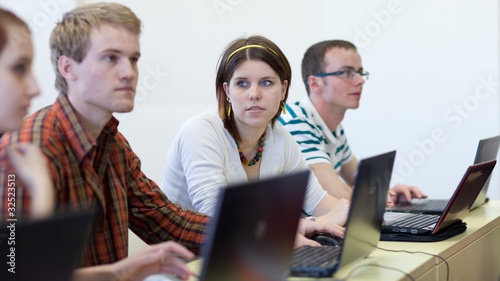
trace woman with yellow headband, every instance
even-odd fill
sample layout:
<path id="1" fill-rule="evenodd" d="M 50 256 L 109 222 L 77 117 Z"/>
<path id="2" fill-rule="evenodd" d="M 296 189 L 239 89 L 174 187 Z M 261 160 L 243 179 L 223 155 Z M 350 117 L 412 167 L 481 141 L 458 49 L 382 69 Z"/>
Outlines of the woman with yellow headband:
<path id="1" fill-rule="evenodd" d="M 253 36 L 246 39 L 237 39 L 230 44 L 220 58 L 216 79 L 216 95 L 218 102 L 218 109 L 203 113 L 190 119 L 181 127 L 168 153 L 162 189 L 172 201 L 186 208 L 213 215 L 219 189 L 228 185 L 308 169 L 307 165 L 295 140 L 277 120 L 284 111 L 291 79 L 291 70 L 288 60 L 276 44 L 261 36 Z M 318 221 L 341 225 L 345 223 L 349 203 L 345 200 L 340 201 L 329 195 L 322 189 L 314 175 L 311 173 L 303 208 L 304 212 L 315 217 Z"/>

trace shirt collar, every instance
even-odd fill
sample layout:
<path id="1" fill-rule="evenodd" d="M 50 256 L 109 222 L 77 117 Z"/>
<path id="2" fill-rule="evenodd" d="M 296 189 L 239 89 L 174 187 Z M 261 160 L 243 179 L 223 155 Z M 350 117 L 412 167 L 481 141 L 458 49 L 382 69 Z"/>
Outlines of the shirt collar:
<path id="1" fill-rule="evenodd" d="M 327 125 L 321 117 L 314 105 L 310 99 L 309 96 L 305 96 L 300 102 L 300 105 L 310 111 L 313 115 L 313 117 L 320 126 L 325 136 L 331 143 L 335 143 L 336 140 L 333 134 L 333 132 L 330 132 L 328 127 Z M 335 131 L 339 131 L 339 128 L 341 128 L 341 122 L 335 129 Z"/>
<path id="2" fill-rule="evenodd" d="M 97 145 L 95 141 L 84 127 L 80 120 L 78 118 L 75 109 L 71 104 L 67 96 L 63 94 L 60 94 L 55 103 L 53 109 L 57 117 L 60 121 L 60 128 L 68 140 L 68 144 L 77 155 L 79 161 L 82 161 L 85 156 L 91 149 Z M 117 134 L 118 121 L 116 118 L 112 117 L 103 129 L 102 133 L 113 135 Z"/>
<path id="3" fill-rule="evenodd" d="M 313 113 L 314 117 L 317 118 L 323 122 L 321 123 L 324 123 L 321 117 L 317 111 L 314 105 L 310 99 L 309 96 L 305 96 L 301 101 L 300 99 L 300 105 L 306 109 Z"/>

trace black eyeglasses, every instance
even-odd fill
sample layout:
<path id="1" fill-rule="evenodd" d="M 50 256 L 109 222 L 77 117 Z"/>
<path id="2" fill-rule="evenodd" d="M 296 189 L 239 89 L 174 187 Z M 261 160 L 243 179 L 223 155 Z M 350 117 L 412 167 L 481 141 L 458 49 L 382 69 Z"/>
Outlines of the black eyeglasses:
<path id="1" fill-rule="evenodd" d="M 334 72 L 326 73 L 315 74 L 314 76 L 318 77 L 333 76 L 338 76 L 343 79 L 348 81 L 352 81 L 356 76 L 356 74 L 358 74 L 366 80 L 368 80 L 369 76 L 369 72 L 356 71 L 349 69 L 345 70 L 343 70 Z"/>

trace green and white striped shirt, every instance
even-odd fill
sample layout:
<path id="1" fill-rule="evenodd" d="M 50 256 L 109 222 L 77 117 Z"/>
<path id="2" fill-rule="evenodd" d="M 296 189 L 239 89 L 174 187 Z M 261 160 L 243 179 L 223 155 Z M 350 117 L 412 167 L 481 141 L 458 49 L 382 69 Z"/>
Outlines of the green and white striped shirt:
<path id="1" fill-rule="evenodd" d="M 319 163 L 330 163 L 337 173 L 339 173 L 342 165 L 346 164 L 353 158 L 342 124 L 339 124 L 333 132 L 330 132 L 327 126 L 308 97 L 306 95 L 302 100 L 295 103 L 286 105 L 286 114 L 281 114 L 280 121 L 295 139 L 300 146 L 302 154 L 308 165 Z"/>

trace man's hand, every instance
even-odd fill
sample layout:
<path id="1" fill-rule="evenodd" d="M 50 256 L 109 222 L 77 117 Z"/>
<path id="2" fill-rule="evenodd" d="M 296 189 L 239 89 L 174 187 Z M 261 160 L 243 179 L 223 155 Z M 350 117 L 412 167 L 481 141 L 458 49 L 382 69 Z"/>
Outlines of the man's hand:
<path id="1" fill-rule="evenodd" d="M 295 242 L 295 247 L 306 246 L 304 245 L 315 246 L 321 246 L 318 242 L 311 240 L 305 237 L 313 234 L 317 232 L 326 232 L 331 233 L 337 236 L 342 237 L 344 236 L 344 228 L 337 225 L 326 223 L 316 222 L 303 219 L 300 219 L 296 237 Z"/>
<path id="2" fill-rule="evenodd" d="M 195 255 L 183 246 L 172 241 L 168 241 L 153 246 L 149 246 L 140 252 L 130 257 L 121 260 L 112 264 L 82 268 L 74 272 L 72 281 L 77 281 L 92 280 L 96 281 L 105 280 L 130 281 L 141 281 L 152 274 L 165 273 L 173 274 L 184 280 L 188 280 L 190 276 L 194 274 L 185 263 L 182 259 L 192 259 Z"/>
<path id="3" fill-rule="evenodd" d="M 427 195 L 426 195 L 418 188 L 414 186 L 403 185 L 401 184 L 397 184 L 390 190 L 388 195 L 387 202 L 387 206 L 393 206 L 398 203 L 409 202 L 411 202 L 412 197 L 413 198 L 419 198 L 417 199 L 427 198 Z"/>

